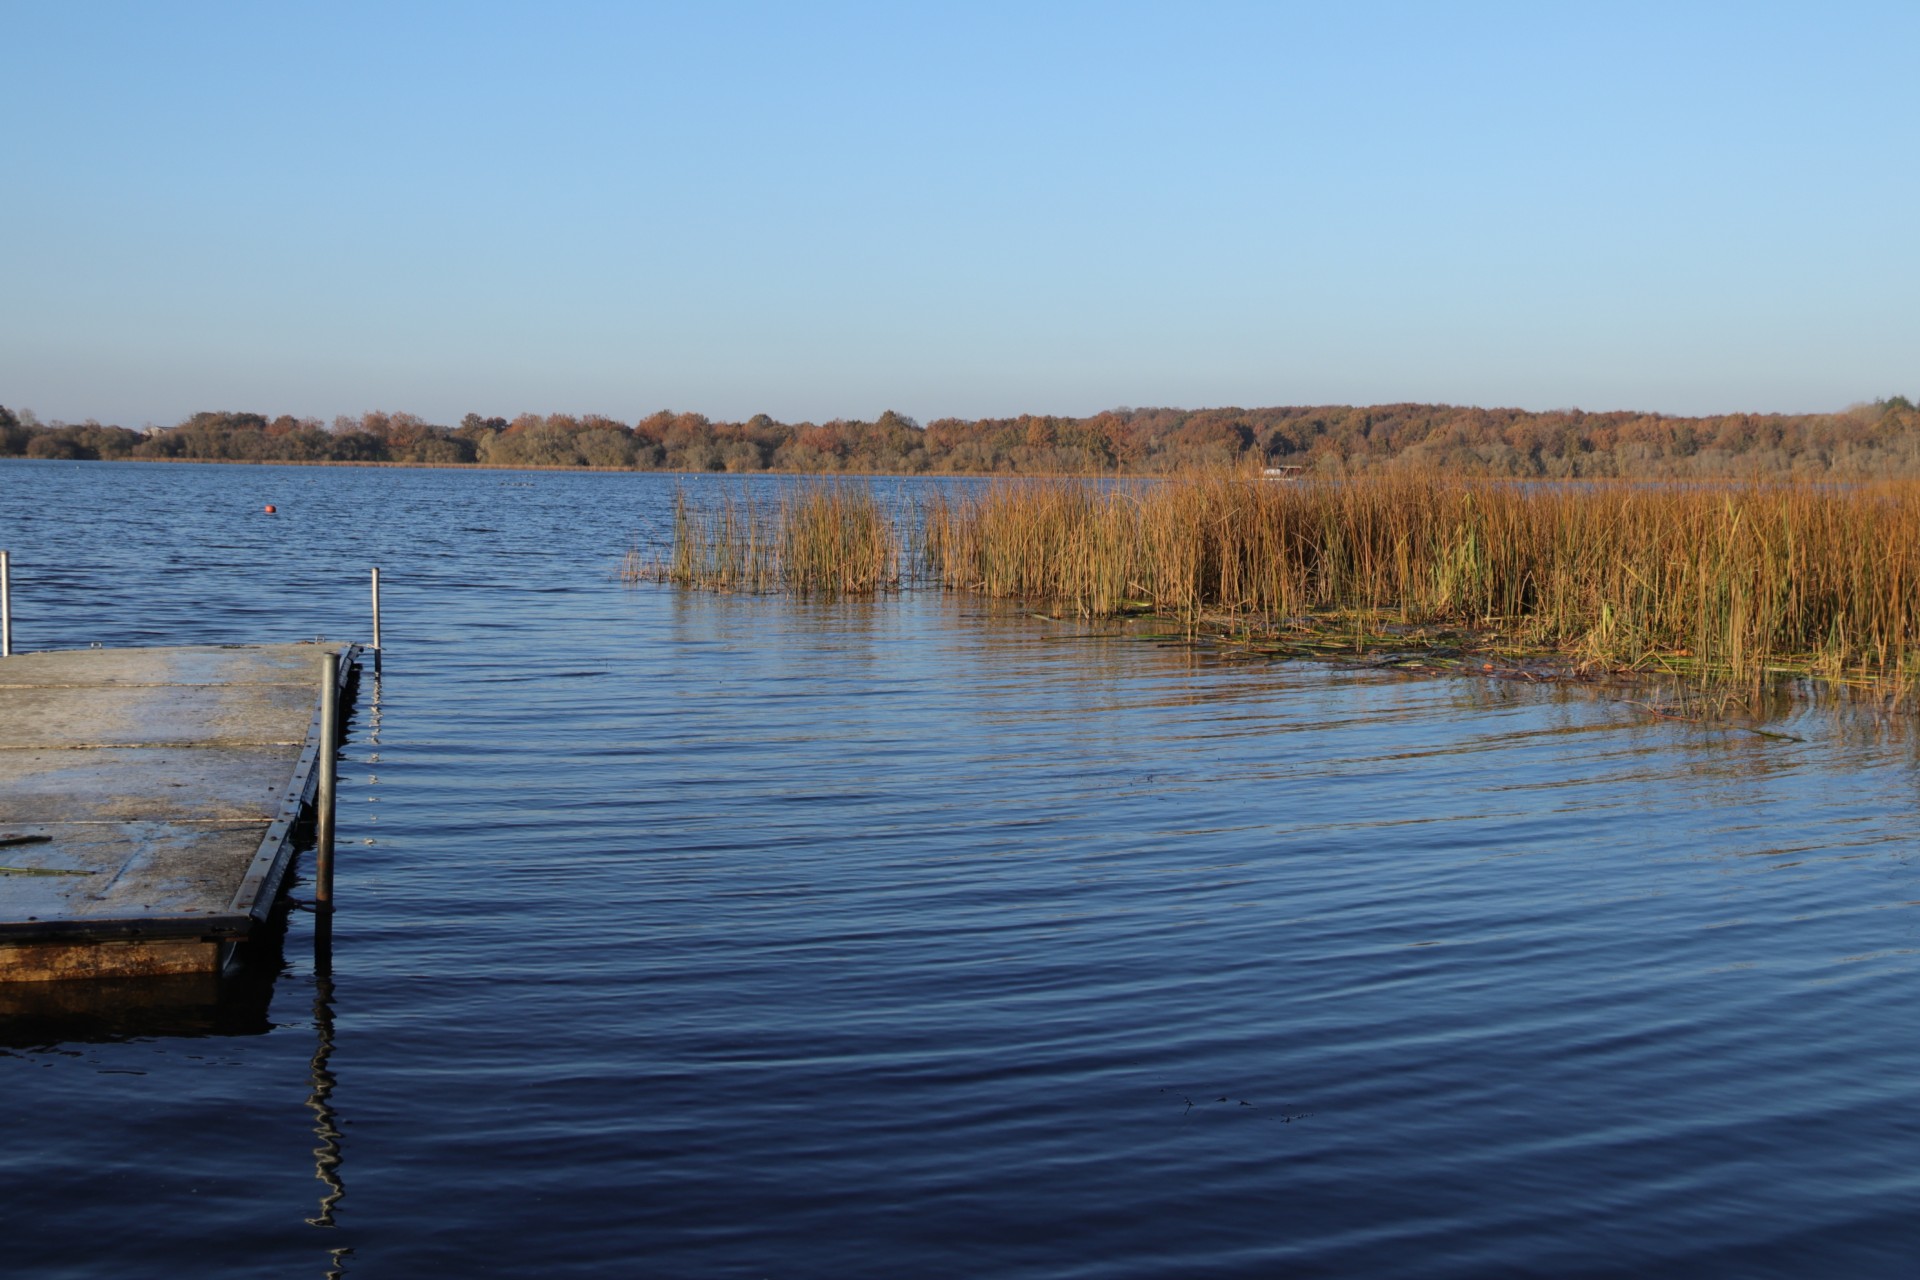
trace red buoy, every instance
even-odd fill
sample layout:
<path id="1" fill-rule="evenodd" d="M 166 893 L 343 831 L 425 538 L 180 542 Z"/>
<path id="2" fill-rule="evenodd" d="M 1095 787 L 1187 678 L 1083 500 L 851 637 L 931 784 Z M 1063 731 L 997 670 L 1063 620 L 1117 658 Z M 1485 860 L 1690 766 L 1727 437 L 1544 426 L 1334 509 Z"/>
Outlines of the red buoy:
<path id="1" fill-rule="evenodd" d="M 270 514 L 276 513 L 276 506 L 269 504 L 264 507 L 265 513 Z"/>

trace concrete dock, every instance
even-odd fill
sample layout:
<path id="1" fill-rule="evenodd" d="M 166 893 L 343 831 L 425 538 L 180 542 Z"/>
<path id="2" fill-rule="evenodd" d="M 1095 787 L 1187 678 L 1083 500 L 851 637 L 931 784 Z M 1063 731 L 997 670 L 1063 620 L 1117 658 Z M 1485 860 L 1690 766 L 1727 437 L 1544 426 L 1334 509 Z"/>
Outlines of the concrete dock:
<path id="1" fill-rule="evenodd" d="M 315 785 L 320 749 L 318 715 L 322 653 L 339 653 L 342 683 L 352 678 L 358 645 L 303 644 L 55 651 L 0 658 L 0 982 L 212 972 L 268 919 L 293 855 L 293 834 Z"/>

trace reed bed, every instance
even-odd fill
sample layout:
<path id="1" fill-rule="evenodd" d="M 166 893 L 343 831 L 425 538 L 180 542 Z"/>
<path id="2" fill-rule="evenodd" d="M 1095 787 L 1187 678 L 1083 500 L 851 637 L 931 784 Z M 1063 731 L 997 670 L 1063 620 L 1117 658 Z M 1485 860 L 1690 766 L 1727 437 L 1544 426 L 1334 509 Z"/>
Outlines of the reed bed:
<path id="1" fill-rule="evenodd" d="M 930 494 L 910 516 L 917 573 L 946 588 L 1040 603 L 1054 611 L 1092 617 L 1150 611 L 1196 631 L 1355 637 L 1355 646 L 1410 630 L 1455 630 L 1471 644 L 1549 656 L 1565 670 L 1660 671 L 1727 688 L 1792 675 L 1911 693 L 1920 682 L 1920 482 L 1839 487 L 1797 483 L 1731 485 L 1525 484 L 1418 474 L 1285 482 L 1221 475 L 1104 487 L 1087 481 L 1006 482 L 966 494 Z M 684 552 L 676 539 L 674 580 L 755 589 L 858 591 L 899 582 L 898 550 L 908 542 L 868 496 L 822 488 L 783 505 L 770 533 L 757 536 L 725 505 L 694 535 Z"/>
<path id="2" fill-rule="evenodd" d="M 771 509 L 732 493 L 711 507 L 694 509 L 682 491 L 675 497 L 672 552 L 664 563 L 647 564 L 630 552 L 623 574 L 629 581 L 652 577 L 690 587 L 726 592 L 866 595 L 900 586 L 903 558 L 900 536 L 868 486 L 830 482 L 789 491 Z"/>

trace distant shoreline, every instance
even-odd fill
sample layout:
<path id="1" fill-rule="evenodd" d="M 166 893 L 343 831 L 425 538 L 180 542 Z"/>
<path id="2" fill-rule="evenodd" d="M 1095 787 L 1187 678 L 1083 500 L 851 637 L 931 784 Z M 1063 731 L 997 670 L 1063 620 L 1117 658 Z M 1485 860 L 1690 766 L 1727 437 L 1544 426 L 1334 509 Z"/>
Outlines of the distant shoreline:
<path id="1" fill-rule="evenodd" d="M 631 423 L 596 415 L 523 414 L 513 419 L 468 414 L 457 426 L 438 425 L 405 413 L 372 412 L 332 422 L 247 412 L 203 411 L 174 426 L 139 432 L 97 423 L 48 423 L 0 407 L 0 455 L 60 460 L 132 460 L 713 474 L 1024 476 L 1161 476 L 1196 471 L 1297 467 L 1318 475 L 1344 475 L 1409 470 L 1516 479 L 1720 479 L 1758 476 L 1855 479 L 1920 476 L 1920 408 L 1901 395 L 1828 414 L 1738 414 L 1692 419 L 1628 412 L 1532 411 L 1423 404 L 1114 410 L 1079 418 L 1035 415 L 1003 419 L 915 421 L 889 411 L 870 421 L 781 423 L 762 414 L 743 422 L 718 422 L 699 414 L 661 412 Z"/>
<path id="2" fill-rule="evenodd" d="M 39 465 L 180 465 L 431 470 L 462 471 L 587 473 L 666 476 L 836 478 L 859 479 L 961 479 L 973 480 L 1010 479 L 1140 479 L 1171 478 L 1167 473 L 1130 473 L 1116 477 L 1113 472 L 1020 472 L 794 471 L 761 470 L 746 472 L 577 465 L 472 462 L 464 463 L 390 461 L 183 458 L 179 457 L 52 458 L 0 455 L 0 463 L 29 463 Z"/>

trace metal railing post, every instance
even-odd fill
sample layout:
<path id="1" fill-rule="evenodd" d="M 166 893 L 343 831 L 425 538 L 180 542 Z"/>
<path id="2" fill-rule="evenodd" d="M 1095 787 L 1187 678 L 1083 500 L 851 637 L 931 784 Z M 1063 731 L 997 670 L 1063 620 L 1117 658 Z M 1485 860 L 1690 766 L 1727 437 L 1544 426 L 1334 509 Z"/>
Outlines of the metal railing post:
<path id="1" fill-rule="evenodd" d="M 10 552 L 0 549 L 0 657 L 12 655 L 12 630 Z"/>
<path id="2" fill-rule="evenodd" d="M 315 908 L 318 913 L 330 913 L 333 908 L 335 800 L 337 782 L 338 714 L 338 654 L 329 652 L 322 655 L 320 705 L 319 777 L 316 816 Z"/>
<path id="3" fill-rule="evenodd" d="M 372 633 L 372 646 L 376 673 L 379 669 L 381 658 L 380 571 L 376 565 L 371 571 Z"/>

